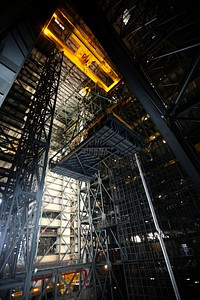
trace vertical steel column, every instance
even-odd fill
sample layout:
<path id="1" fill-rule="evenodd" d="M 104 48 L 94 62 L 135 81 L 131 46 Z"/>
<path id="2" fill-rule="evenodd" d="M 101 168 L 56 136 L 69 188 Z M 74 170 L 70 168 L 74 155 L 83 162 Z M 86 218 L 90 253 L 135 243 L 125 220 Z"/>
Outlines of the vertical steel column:
<path id="1" fill-rule="evenodd" d="M 174 291 L 175 295 L 177 300 L 181 300 L 181 298 L 179 292 L 174 275 L 170 262 L 168 255 L 163 238 L 163 233 L 158 223 L 157 217 L 153 206 L 152 202 L 147 185 L 142 170 L 139 159 L 137 154 L 135 154 L 135 157 L 138 168 L 141 178 L 145 192 L 148 202 L 151 213 L 154 223 L 156 229 L 158 234 L 158 237 L 163 254 L 168 271 L 171 281 Z"/>
<path id="2" fill-rule="evenodd" d="M 108 246 L 108 230 L 106 227 L 104 230 L 103 225 L 105 224 L 102 224 L 102 230 L 101 228 L 102 233 L 101 233 L 99 238 L 102 240 L 100 240 L 103 248 L 104 247 L 105 247 L 104 252 L 105 252 L 107 268 L 108 268 L 108 274 L 107 274 L 109 282 L 110 289 L 111 295 L 111 299 L 114 300 L 113 290 L 112 269 L 112 265 L 110 259 L 109 251 Z M 100 197 L 101 213 L 102 223 L 106 222 L 106 211 L 104 205 L 106 204 L 104 203 L 103 186 L 102 179 L 99 173 L 97 174 L 98 178 L 97 178 Z M 104 291 L 106 287 L 106 285 L 105 284 L 104 287 Z M 107 194 L 108 197 L 111 195 Z M 105 187 L 104 190 L 105 192 Z"/>
<path id="3" fill-rule="evenodd" d="M 77 195 L 78 209 L 78 213 L 77 215 L 78 217 L 77 221 L 78 229 L 77 233 L 78 235 L 78 263 L 82 262 L 81 261 L 81 182 L 79 181 L 78 182 Z"/>

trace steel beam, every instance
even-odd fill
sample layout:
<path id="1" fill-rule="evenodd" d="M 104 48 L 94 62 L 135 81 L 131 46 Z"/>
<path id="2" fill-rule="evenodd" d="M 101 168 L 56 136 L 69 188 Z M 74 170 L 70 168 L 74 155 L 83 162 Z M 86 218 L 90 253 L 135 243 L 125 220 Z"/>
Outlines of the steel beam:
<path id="1" fill-rule="evenodd" d="M 171 149 L 198 190 L 200 191 L 200 163 L 194 155 L 194 151 L 186 140 L 182 139 L 182 135 L 179 135 L 177 131 L 170 127 L 170 121 L 168 125 L 168 113 L 161 100 L 162 100 L 156 92 L 141 70 L 138 65 L 135 64 L 133 59 L 128 51 L 108 21 L 103 14 L 100 7 L 98 7 L 97 3 L 93 1 L 92 4 L 87 0 L 83 2 L 76 0 L 73 2 L 82 17 L 86 23 L 91 29 L 98 40 L 102 45 L 107 53 L 109 55 L 123 77 L 124 81 L 129 87 L 132 92 L 140 102 L 146 111 L 150 116 L 165 140 L 166 140 Z"/>
<path id="2" fill-rule="evenodd" d="M 176 114 L 177 110 L 180 106 L 181 103 L 183 99 L 184 92 L 188 85 L 191 80 L 192 76 L 193 76 L 194 72 L 198 66 L 199 65 L 200 57 L 200 50 L 198 50 L 198 51 L 192 62 L 184 79 L 178 95 L 176 98 L 176 100 L 173 107 L 172 108 L 172 112 L 171 110 L 170 116 L 174 116 Z"/>

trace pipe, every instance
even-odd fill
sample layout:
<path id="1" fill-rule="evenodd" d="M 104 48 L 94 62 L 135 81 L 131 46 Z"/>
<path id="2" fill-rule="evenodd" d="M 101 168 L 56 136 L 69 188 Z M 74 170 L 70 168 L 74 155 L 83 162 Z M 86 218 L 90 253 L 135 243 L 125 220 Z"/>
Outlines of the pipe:
<path id="1" fill-rule="evenodd" d="M 154 224 L 158 234 L 158 237 L 163 254 L 168 271 L 171 281 L 174 291 L 175 295 L 177 300 L 181 300 L 181 298 L 179 292 L 174 275 L 170 262 L 168 255 L 163 238 L 163 233 L 159 226 L 157 218 L 153 205 L 148 189 L 142 170 L 137 153 L 135 153 L 135 157 L 137 165 L 142 181 L 143 185 L 146 195 L 150 209 L 152 217 L 153 217 Z"/>

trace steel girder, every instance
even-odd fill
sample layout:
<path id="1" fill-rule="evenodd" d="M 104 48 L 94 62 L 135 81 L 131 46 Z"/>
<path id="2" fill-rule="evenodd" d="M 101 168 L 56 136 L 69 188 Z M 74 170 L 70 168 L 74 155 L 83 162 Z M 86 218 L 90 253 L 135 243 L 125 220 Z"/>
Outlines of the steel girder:
<path id="1" fill-rule="evenodd" d="M 22 134 L 18 144 L 7 183 L 3 192 L 3 197 L 1 207 L 1 245 L 0 249 L 1 261 L 1 278 L 15 278 L 17 272 L 19 267 L 24 267 L 26 271 L 25 281 L 23 287 L 23 299 L 28 299 L 31 282 L 33 264 L 36 252 L 39 222 L 44 184 L 46 173 L 54 113 L 59 82 L 62 60 L 62 54 L 56 50 L 50 56 L 47 60 L 44 67 L 33 99 L 29 107 L 25 124 L 22 130 Z"/>
<path id="2" fill-rule="evenodd" d="M 198 190 L 200 185 L 200 164 L 199 157 L 194 144 L 191 140 L 191 133 L 186 128 L 193 128 L 191 124 L 194 120 L 194 113 L 191 106 L 190 112 L 193 117 L 188 118 L 186 124 L 178 118 L 176 112 L 182 105 L 190 103 L 190 98 L 196 95 L 198 89 L 193 89 L 193 95 L 190 89 L 198 79 L 199 47 L 199 30 L 198 7 L 192 2 L 190 8 L 184 3 L 177 4 L 173 2 L 171 8 L 157 1 L 148 2 L 148 1 L 137 2 L 137 1 L 120 2 L 110 1 L 96 1 L 91 4 L 84 2 L 75 1 L 73 2 L 85 21 L 109 55 L 122 75 L 125 82 L 150 116 L 160 132 L 178 159 L 188 175 L 195 185 Z M 123 20 L 125 8 L 130 19 L 126 27 Z M 174 77 L 178 78 L 174 83 Z"/>

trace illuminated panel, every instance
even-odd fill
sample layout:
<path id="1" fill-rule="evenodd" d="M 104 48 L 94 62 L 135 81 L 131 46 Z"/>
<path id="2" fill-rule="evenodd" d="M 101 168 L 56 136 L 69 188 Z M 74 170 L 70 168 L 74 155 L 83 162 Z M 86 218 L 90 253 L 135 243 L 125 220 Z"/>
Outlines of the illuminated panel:
<path id="1" fill-rule="evenodd" d="M 117 74 L 105 60 L 101 56 L 95 49 L 65 15 L 58 9 L 53 15 L 48 25 L 44 28 L 43 33 L 45 35 L 56 44 L 73 63 L 93 81 L 96 83 L 107 92 L 115 86 L 120 80 L 119 76 Z"/>

